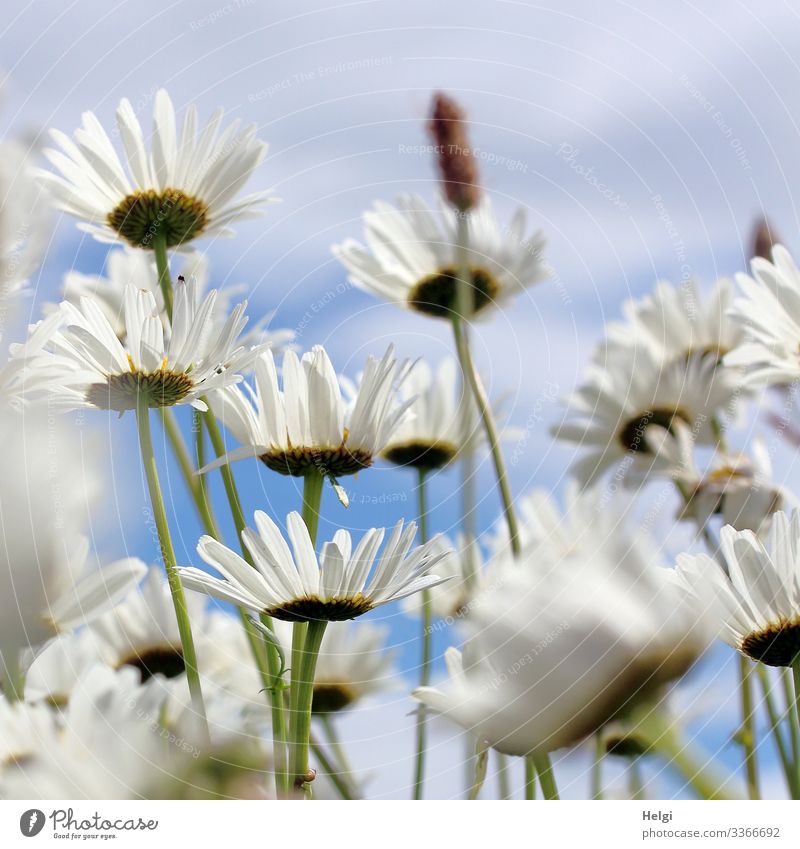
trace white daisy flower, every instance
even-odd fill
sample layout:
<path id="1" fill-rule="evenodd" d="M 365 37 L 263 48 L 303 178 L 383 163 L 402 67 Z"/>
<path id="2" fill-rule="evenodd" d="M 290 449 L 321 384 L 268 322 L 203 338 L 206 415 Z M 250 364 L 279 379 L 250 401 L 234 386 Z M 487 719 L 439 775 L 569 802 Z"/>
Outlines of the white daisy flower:
<path id="1" fill-rule="evenodd" d="M 268 350 L 260 354 L 255 363 L 255 386 L 245 386 L 247 394 L 235 386 L 215 394 L 210 403 L 215 414 L 242 445 L 206 467 L 205 471 L 238 459 L 258 457 L 268 468 L 286 475 L 302 476 L 315 469 L 336 477 L 355 473 L 370 466 L 402 419 L 410 403 L 397 401 L 396 392 L 405 375 L 405 367 L 397 365 L 391 345 L 381 360 L 370 357 L 359 383 L 348 387 L 350 396 L 346 401 L 330 359 L 322 346 L 316 346 L 300 358 L 291 350 L 284 353 L 281 385 L 272 352 Z"/>
<path id="2" fill-rule="evenodd" d="M 519 535 L 521 546 L 534 548 L 550 560 L 573 556 L 593 556 L 601 551 L 609 560 L 621 563 L 630 560 L 641 564 L 664 565 L 659 561 L 658 547 L 648 534 L 630 520 L 631 498 L 621 493 L 611 493 L 603 486 L 581 486 L 576 480 L 568 480 L 563 509 L 546 489 L 536 489 L 518 499 Z M 495 558 L 507 554 L 509 549 L 507 525 L 504 520 L 497 520 L 487 540 L 490 553 Z"/>
<path id="3" fill-rule="evenodd" d="M 52 380 L 58 379 L 62 371 L 53 361 L 52 355 L 47 352 L 46 348 L 52 335 L 61 323 L 60 317 L 52 315 L 29 328 L 29 335 L 23 343 L 12 343 L 9 347 L 9 358 L 0 368 L 0 403 L 5 403 L 8 407 L 19 410 L 33 402 L 48 396 Z"/>
<path id="4" fill-rule="evenodd" d="M 300 514 L 294 511 L 286 518 L 291 551 L 276 524 L 263 512 L 257 511 L 254 516 L 257 532 L 247 527 L 241 536 L 254 561 L 255 569 L 238 555 L 209 536 L 202 536 L 197 548 L 202 559 L 224 576 L 221 580 L 193 567 L 179 569 L 185 587 L 279 619 L 303 622 L 316 619 L 330 621 L 352 619 L 374 608 L 438 584 L 445 579 L 427 573 L 442 557 L 435 554 L 432 541 L 409 552 L 416 533 L 416 524 L 412 522 L 404 527 L 402 520 L 395 526 L 374 569 L 373 565 L 386 530 L 374 528 L 367 531 L 353 551 L 350 534 L 343 530 L 337 531 L 332 541 L 325 543 L 318 558 Z"/>
<path id="5" fill-rule="evenodd" d="M 351 239 L 333 247 L 333 252 L 346 268 L 354 285 L 379 297 L 434 317 L 448 319 L 454 315 L 457 277 L 456 260 L 458 213 L 442 202 L 437 216 L 419 196 L 400 196 L 396 206 L 379 201 L 364 216 L 366 247 Z M 484 196 L 469 214 L 470 241 L 468 250 L 475 315 L 487 314 L 492 307 L 512 298 L 529 286 L 544 279 L 547 269 L 542 260 L 543 240 L 540 234 L 526 235 L 526 212 L 519 207 L 506 229 L 497 221 L 491 202 Z"/>
<path id="6" fill-rule="evenodd" d="M 475 601 L 469 621 L 470 636 L 462 654 L 451 648 L 447 654 L 449 678 L 440 688 L 423 687 L 413 693 L 417 699 L 461 725 L 501 752 L 522 756 L 537 750 L 551 750 L 575 744 L 641 702 L 660 698 L 663 687 L 684 674 L 708 644 L 707 626 L 670 570 L 629 561 L 621 565 L 603 556 L 575 556 L 543 566 L 540 555 L 529 548 L 518 568 L 506 570 L 504 580 L 494 582 Z"/>
<path id="7" fill-rule="evenodd" d="M 462 404 L 466 403 L 460 391 L 459 372 L 455 361 L 449 358 L 442 361 L 435 373 L 425 361 L 420 360 L 414 364 L 399 391 L 400 397 L 409 402 L 412 415 L 406 417 L 391 433 L 381 456 L 395 465 L 408 466 L 428 472 L 443 468 L 456 457 L 462 444 L 463 419 Z"/>
<path id="8" fill-rule="evenodd" d="M 745 367 L 749 370 L 748 381 L 762 385 L 791 383 L 800 376 L 800 271 L 792 257 L 784 247 L 776 245 L 773 250 L 773 262 L 756 256 L 751 263 L 753 277 L 738 273 L 736 280 L 743 292 L 743 297 L 737 298 L 734 304 L 733 317 L 744 329 L 746 341 L 725 358 L 726 365 Z"/>
<path id="9" fill-rule="evenodd" d="M 83 675 L 92 667 L 103 663 L 98 645 L 92 633 L 84 628 L 77 631 L 61 635 L 47 644 L 41 651 L 37 652 L 26 671 L 25 678 L 25 700 L 32 702 L 45 701 L 51 705 L 61 707 L 67 704 L 76 685 Z"/>
<path id="10" fill-rule="evenodd" d="M 369 622 L 331 622 L 326 629 L 317 659 L 313 691 L 312 714 L 329 714 L 353 707 L 361 700 L 373 694 L 392 688 L 397 683 L 397 673 L 394 664 L 396 653 L 385 648 L 389 629 L 379 627 Z M 292 625 L 277 619 L 274 623 L 276 632 L 288 658 L 292 640 Z"/>
<path id="11" fill-rule="evenodd" d="M 275 201 L 267 190 L 235 200 L 237 194 L 266 155 L 268 145 L 256 139 L 254 124 L 240 130 L 238 120 L 220 132 L 224 111 L 219 108 L 199 134 L 196 106 L 187 106 L 179 136 L 173 104 L 165 90 L 159 90 L 155 98 L 152 149 L 148 154 L 145 138 L 130 102 L 123 98 L 117 111 L 117 125 L 127 159 L 127 172 L 105 130 L 92 112 L 84 112 L 82 125 L 71 138 L 57 130 L 50 131 L 60 149 L 46 149 L 45 154 L 60 174 L 40 170 L 36 172 L 53 197 L 56 206 L 80 219 L 79 227 L 104 242 L 123 241 L 136 248 L 153 249 L 157 240 L 164 239 L 168 248 L 185 245 L 200 236 L 231 235 L 229 225 L 238 220 L 260 215 L 263 206 Z"/>
<path id="12" fill-rule="evenodd" d="M 64 277 L 63 298 L 79 308 L 82 296 L 91 297 L 98 305 L 121 340 L 125 340 L 125 291 L 129 285 L 152 292 L 165 329 L 169 327 L 155 263 L 149 255 L 140 251 L 126 248 L 110 251 L 106 261 L 106 276 L 88 275 L 73 271 L 68 272 Z M 267 313 L 240 335 L 240 344 L 245 347 L 268 346 L 274 350 L 281 350 L 293 340 L 294 332 L 287 329 L 268 329 L 274 313 Z M 193 280 L 199 297 L 206 294 L 209 278 L 208 258 L 203 252 L 193 251 L 187 253 L 175 279 L 179 286 L 187 280 Z M 229 286 L 218 289 L 213 311 L 213 318 L 221 333 L 236 299 L 244 294 L 244 286 Z M 44 306 L 47 313 L 57 310 L 57 305 L 48 304 Z"/>
<path id="13" fill-rule="evenodd" d="M 607 327 L 607 336 L 610 343 L 634 348 L 643 345 L 649 348 L 655 356 L 667 361 L 683 360 L 696 355 L 711 356 L 717 363 L 744 340 L 742 327 L 728 315 L 734 298 L 731 280 L 720 278 L 707 299 L 702 296 L 695 281 L 688 280 L 676 286 L 664 281 L 658 283 L 653 293 L 640 299 L 627 301 L 622 307 L 626 322 L 612 322 Z"/>
<path id="14" fill-rule="evenodd" d="M 12 702 L 0 696 L 0 787 L 2 787 L 3 777 L 9 771 L 22 766 L 40 751 L 57 744 L 60 729 L 57 720 L 57 714 L 44 704 L 33 705 L 18 701 Z M 0 798 L 10 798 L 0 791 Z"/>
<path id="15" fill-rule="evenodd" d="M 51 371 L 51 400 L 68 409 L 91 407 L 122 412 L 136 408 L 138 398 L 144 394 L 150 407 L 190 404 L 201 411 L 207 408 L 201 397 L 210 391 L 240 381 L 240 372 L 248 367 L 258 351 L 248 351 L 240 342 L 239 336 L 246 323 L 245 303 L 236 306 L 221 331 L 216 326 L 213 316 L 217 294 L 213 290 L 199 303 L 195 281 L 176 286 L 172 325 L 166 332 L 155 299 L 151 292 L 127 286 L 124 297 L 125 341 L 121 342 L 114 328 L 92 297 L 82 297 L 79 308 L 65 301 L 60 306 L 61 324 L 51 335 L 47 346 L 52 355 L 49 361 L 34 365 Z"/>
<path id="16" fill-rule="evenodd" d="M 54 639 L 35 658 L 27 670 L 25 681 L 25 699 L 32 702 L 43 701 L 61 707 L 68 703 L 77 684 L 90 667 L 100 664 L 115 669 L 135 668 L 142 683 L 158 678 L 163 694 L 156 720 L 176 730 L 183 729 L 190 738 L 196 733 L 196 714 L 188 688 L 180 641 L 168 588 L 158 569 L 151 567 L 143 584 L 131 592 L 114 609 L 95 620 L 85 629 Z M 263 724 L 268 708 L 263 695 L 263 684 L 252 660 L 241 622 L 219 611 L 205 612 L 205 598 L 194 595 L 187 599 L 194 631 L 207 717 L 214 742 L 228 742 L 238 726 L 251 722 L 254 729 Z"/>
<path id="17" fill-rule="evenodd" d="M 683 472 L 676 471 L 673 477 L 682 481 L 690 498 L 679 514 L 680 518 L 694 521 L 700 527 L 707 525 L 714 516 L 720 516 L 724 525 L 730 525 L 737 530 L 752 530 L 760 535 L 768 528 L 772 515 L 795 501 L 791 493 L 774 482 L 769 456 L 763 443 L 756 439 L 751 446 L 751 455 L 720 453 L 713 456 L 707 469 L 701 473 L 690 454 Z"/>
<path id="18" fill-rule="evenodd" d="M 767 533 L 761 540 L 750 530 L 738 531 L 726 525 L 720 533 L 720 545 L 728 570 L 728 575 L 719 563 L 706 554 L 682 555 L 678 558 L 678 575 L 701 605 L 713 612 L 719 620 L 721 638 L 747 657 L 771 666 L 789 667 L 800 657 L 800 511 L 793 511 L 790 518 L 784 511 L 775 513 Z"/>
<path id="19" fill-rule="evenodd" d="M 594 363 L 589 367 L 587 380 L 566 403 L 573 420 L 556 427 L 553 431 L 557 437 L 584 449 L 586 453 L 573 464 L 572 473 L 581 483 L 590 484 L 610 468 L 622 465 L 622 472 L 632 471 L 640 476 L 652 473 L 662 464 L 675 464 L 682 455 L 678 431 L 684 426 L 695 443 L 715 445 L 718 439 L 713 424 L 717 417 L 728 417 L 738 398 L 740 379 L 735 373 L 717 369 L 716 359 L 700 355 L 665 363 L 644 348 L 633 352 L 620 346 L 610 347 L 607 364 Z"/>
<path id="20" fill-rule="evenodd" d="M 181 641 L 171 594 L 162 569 L 151 565 L 140 586 L 134 588 L 110 611 L 90 624 L 88 630 L 95 642 L 99 656 L 112 668 L 127 666 L 137 669 L 143 683 L 156 674 L 169 678 L 180 676 L 185 670 Z M 203 598 L 193 596 L 187 600 L 188 614 L 199 644 L 208 625 Z"/>
<path id="21" fill-rule="evenodd" d="M 139 671 L 142 684 L 157 674 L 165 679 L 183 678 L 185 667 L 182 646 L 171 593 L 162 568 L 151 566 L 144 581 L 110 611 L 89 624 L 88 631 L 95 643 L 98 655 L 112 668 L 133 667 Z M 247 699 L 265 707 L 261 683 L 245 637 L 241 622 L 224 613 L 208 608 L 205 597 L 193 594 L 187 598 L 187 607 L 195 638 L 195 645 L 206 705 L 214 698 L 232 695 L 238 700 Z M 187 700 L 187 710 L 192 704 Z"/>
<path id="22" fill-rule="evenodd" d="M 167 745 L 167 738 L 158 724 L 148 718 L 158 715 L 159 692 L 137 689 L 137 676 L 133 670 L 115 672 L 99 664 L 88 669 L 75 687 L 68 706 L 56 712 L 43 704 L 16 703 L 3 710 L 14 718 L 12 723 L 0 722 L 0 742 L 10 726 L 18 729 L 17 747 L 0 744 L 0 749 L 16 749 L 13 756 L 0 765 L 0 797 L 6 799 L 117 799 L 138 798 L 159 792 L 158 785 L 174 773 L 191 754 L 177 745 Z M 37 729 L 37 734 L 18 732 L 32 726 Z"/>

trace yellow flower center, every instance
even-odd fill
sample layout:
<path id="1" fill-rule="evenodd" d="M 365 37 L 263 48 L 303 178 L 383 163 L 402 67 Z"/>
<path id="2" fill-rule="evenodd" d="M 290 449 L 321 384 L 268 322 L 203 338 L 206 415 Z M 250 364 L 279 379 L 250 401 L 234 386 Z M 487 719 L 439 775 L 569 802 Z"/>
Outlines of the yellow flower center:
<path id="1" fill-rule="evenodd" d="M 168 188 L 160 191 L 152 190 L 138 191 L 124 198 L 107 216 L 107 224 L 132 246 L 152 250 L 156 236 L 165 236 L 167 247 L 174 247 L 190 241 L 200 235 L 208 224 L 209 212 L 207 205 L 201 200 L 188 195 L 177 189 Z"/>
<path id="2" fill-rule="evenodd" d="M 414 286 L 408 296 L 408 305 L 415 310 L 439 318 L 450 319 L 456 314 L 458 273 L 454 267 L 444 267 L 435 273 L 424 278 Z M 500 291 L 500 285 L 490 272 L 480 267 L 473 267 L 471 271 L 470 291 L 474 314 L 495 302 Z"/>

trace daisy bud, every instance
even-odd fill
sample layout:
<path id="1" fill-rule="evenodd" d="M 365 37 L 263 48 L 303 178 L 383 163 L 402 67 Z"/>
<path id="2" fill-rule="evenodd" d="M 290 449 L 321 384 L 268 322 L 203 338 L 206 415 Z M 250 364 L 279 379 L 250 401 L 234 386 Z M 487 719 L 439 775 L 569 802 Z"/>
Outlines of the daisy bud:
<path id="1" fill-rule="evenodd" d="M 444 193 L 448 201 L 460 212 L 467 212 L 477 205 L 479 201 L 478 177 L 474 158 L 467 138 L 465 115 L 460 106 L 452 99 L 441 93 L 437 93 L 433 100 L 429 130 L 438 154 L 438 165 Z"/>
<path id="2" fill-rule="evenodd" d="M 753 231 L 752 252 L 753 257 L 760 257 L 771 261 L 772 257 L 772 249 L 774 245 L 780 241 L 770 223 L 766 217 L 762 217 L 757 220 Z"/>

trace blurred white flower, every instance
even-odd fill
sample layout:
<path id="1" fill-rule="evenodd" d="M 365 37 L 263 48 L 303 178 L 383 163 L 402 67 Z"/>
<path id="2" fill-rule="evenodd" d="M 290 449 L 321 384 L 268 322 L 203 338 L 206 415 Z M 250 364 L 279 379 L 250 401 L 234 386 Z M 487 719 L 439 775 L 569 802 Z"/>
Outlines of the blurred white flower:
<path id="1" fill-rule="evenodd" d="M 364 216 L 366 247 L 351 239 L 333 247 L 333 252 L 346 268 L 354 285 L 381 298 L 437 318 L 451 319 L 455 312 L 457 272 L 456 261 L 458 213 L 443 202 L 437 214 L 418 196 L 405 195 L 398 198 L 396 206 L 378 201 Z M 472 276 L 471 283 L 475 315 L 483 315 L 546 277 L 546 267 L 542 260 L 543 240 L 540 234 L 526 235 L 526 212 L 518 207 L 508 227 L 502 227 L 497 220 L 491 202 L 484 196 L 469 214 L 469 237 L 468 259 Z"/>
<path id="2" fill-rule="evenodd" d="M 678 575 L 702 607 L 711 611 L 718 621 L 721 638 L 746 656 L 771 666 L 791 666 L 800 655 L 800 511 L 793 511 L 790 518 L 784 511 L 774 514 L 768 531 L 762 541 L 750 530 L 738 531 L 727 525 L 720 533 L 720 544 L 728 571 L 727 575 L 719 562 L 705 554 L 691 555 L 685 554 L 678 557 Z"/>
<path id="3" fill-rule="evenodd" d="M 462 654 L 451 648 L 447 655 L 449 678 L 440 688 L 419 688 L 414 697 L 456 722 L 502 752 L 519 755 L 573 745 L 642 701 L 658 698 L 663 687 L 683 674 L 708 644 L 708 629 L 689 597 L 670 571 L 631 559 L 619 564 L 603 556 L 575 555 L 547 564 L 543 552 L 530 549 L 474 600 L 468 624 L 470 635 Z"/>
<path id="4" fill-rule="evenodd" d="M 396 652 L 387 649 L 386 644 L 388 629 L 379 627 L 369 622 L 331 622 L 326 629 L 318 656 L 314 684 L 312 712 L 316 714 L 329 714 L 353 707 L 360 701 L 370 695 L 390 689 L 397 685 L 397 673 L 394 667 Z M 275 620 L 274 624 L 277 635 L 288 658 L 292 640 L 292 628 L 291 623 Z"/>
<path id="5" fill-rule="evenodd" d="M 316 346 L 300 358 L 291 350 L 284 353 L 281 385 L 272 352 L 267 349 L 255 362 L 255 386 L 246 393 L 235 387 L 216 393 L 210 401 L 215 414 L 242 445 L 208 465 L 203 471 L 240 459 L 258 457 L 268 468 L 286 475 L 304 476 L 311 469 L 336 477 L 355 473 L 369 467 L 403 417 L 410 402 L 400 403 L 396 396 L 397 387 L 404 377 L 405 366 L 398 366 L 391 345 L 380 361 L 370 356 L 359 384 L 352 387 L 352 398 L 346 401 L 329 357 L 322 346 Z"/>
<path id="6" fill-rule="evenodd" d="M 110 251 L 106 261 L 106 276 L 92 275 L 71 271 L 64 276 L 63 298 L 80 309 L 81 297 L 90 296 L 100 308 L 123 343 L 126 335 L 125 316 L 125 289 L 130 286 L 151 292 L 165 328 L 170 327 L 165 312 L 155 261 L 148 254 L 128 248 Z M 239 343 L 248 349 L 257 345 L 267 345 L 274 350 L 280 350 L 293 340 L 293 331 L 282 329 L 270 330 L 267 326 L 273 317 L 273 313 L 267 313 L 239 336 Z M 194 280 L 198 297 L 207 293 L 209 275 L 207 255 L 195 250 L 185 255 L 177 276 L 178 286 L 181 281 Z M 236 299 L 244 294 L 244 286 L 229 286 L 217 290 L 213 313 L 214 322 L 218 325 L 218 333 L 222 331 Z M 58 309 L 57 305 L 46 304 L 45 313 Z"/>
<path id="7" fill-rule="evenodd" d="M 45 704 L 6 703 L 0 698 L 0 799 L 116 799 L 139 798 L 153 790 L 179 767 L 190 754 L 178 745 L 170 745 L 153 717 L 158 717 L 160 692 L 138 690 L 136 672 L 132 670 L 114 671 L 97 664 L 80 676 L 67 707 L 55 712 Z"/>
<path id="8" fill-rule="evenodd" d="M 55 706 L 62 706 L 67 704 L 78 681 L 91 667 L 102 663 L 97 643 L 92 633 L 86 627 L 76 631 L 60 635 L 35 654 L 26 670 L 25 679 L 25 699 L 33 703 L 43 701 Z"/>
<path id="9" fill-rule="evenodd" d="M 21 143 L 11 140 L 1 140 L 0 145 L 0 305 L 4 306 L 25 289 L 30 277 L 38 267 L 48 239 L 51 233 L 51 220 L 47 212 L 47 196 L 29 174 L 31 150 Z"/>
<path id="10" fill-rule="evenodd" d="M 584 555 L 593 556 L 601 551 L 612 562 L 632 561 L 661 565 L 657 545 L 631 517 L 632 498 L 622 493 L 612 493 L 602 486 L 581 486 L 576 480 L 568 480 L 566 487 L 563 510 L 551 493 L 544 489 L 536 489 L 516 500 L 519 520 L 520 541 L 523 547 L 534 547 L 550 560 L 563 557 Z M 498 520 L 487 540 L 490 553 L 495 557 L 508 552 L 508 530 L 505 520 Z"/>
<path id="11" fill-rule="evenodd" d="M 314 619 L 333 621 L 355 618 L 374 608 L 438 584 L 444 579 L 427 573 L 443 556 L 434 552 L 432 542 L 416 548 L 409 553 L 416 534 L 416 523 L 397 522 L 374 569 L 373 564 L 385 534 L 384 528 L 367 530 L 353 552 L 350 534 L 343 530 L 337 531 L 333 540 L 324 544 L 318 559 L 301 515 L 293 511 L 287 518 L 287 532 L 292 545 L 291 552 L 278 526 L 264 512 L 256 511 L 254 517 L 257 530 L 244 529 L 242 538 L 254 561 L 255 569 L 238 555 L 209 536 L 201 537 L 197 550 L 203 560 L 223 575 L 222 580 L 193 567 L 179 569 L 184 586 L 245 608 L 289 621 L 308 621 Z"/>
<path id="12" fill-rule="evenodd" d="M 141 584 L 134 588 L 112 609 L 89 625 L 88 630 L 95 642 L 99 656 L 112 668 L 127 666 L 137 669 L 143 683 L 156 674 L 170 679 L 184 674 L 185 667 L 179 630 L 171 594 L 162 568 L 151 566 Z M 207 624 L 206 605 L 202 598 L 192 597 L 187 600 L 188 614 L 198 643 L 202 642 Z"/>
<path id="13" fill-rule="evenodd" d="M 14 667 L 22 649 L 41 645 L 61 632 L 72 628 L 109 608 L 143 575 L 145 567 L 139 560 L 128 558 L 94 571 L 87 571 L 88 541 L 81 533 L 88 498 L 96 485 L 95 472 L 80 446 L 60 421 L 28 411 L 24 417 L 9 411 L 0 411 L 0 437 L 5 453 L 4 469 L 0 481 L 0 528 L 4 537 L 0 560 L 0 654 Z"/>
<path id="14" fill-rule="evenodd" d="M 216 292 L 212 291 L 200 302 L 195 280 L 176 286 L 173 319 L 166 332 L 152 292 L 127 286 L 124 298 L 124 345 L 102 310 L 92 297 L 82 296 L 79 309 L 65 300 L 60 307 L 61 322 L 53 328 L 46 346 L 52 356 L 34 361 L 31 371 L 46 370 L 51 402 L 67 409 L 90 407 L 120 411 L 135 409 L 139 397 L 145 397 L 150 408 L 189 403 L 200 411 L 207 408 L 201 397 L 208 392 L 241 380 L 239 372 L 248 366 L 257 353 L 244 348 L 239 337 L 247 321 L 244 303 L 236 306 L 220 331 L 213 318 Z"/>
<path id="15" fill-rule="evenodd" d="M 391 432 L 382 453 L 383 457 L 396 465 L 407 466 L 428 472 L 442 468 L 456 457 L 464 441 L 462 435 L 464 419 L 462 405 L 466 402 L 461 393 L 457 364 L 451 357 L 442 361 L 435 373 L 425 361 L 417 361 L 410 370 L 399 391 L 402 399 L 411 403 L 411 415 L 404 418 Z"/>
<path id="16" fill-rule="evenodd" d="M 664 281 L 658 283 L 653 293 L 640 299 L 627 301 L 622 308 L 626 322 L 611 322 L 606 328 L 608 341 L 635 350 L 644 345 L 658 358 L 664 361 L 683 360 L 696 355 L 709 356 L 719 363 L 726 354 L 736 348 L 743 340 L 742 327 L 729 316 L 733 298 L 733 286 L 729 279 L 720 279 L 708 297 L 703 298 L 694 280 L 687 280 L 676 286 Z"/>
<path id="17" fill-rule="evenodd" d="M 689 496 L 687 503 L 679 512 L 679 518 L 693 520 L 700 527 L 707 525 L 715 515 L 721 516 L 723 524 L 732 526 L 737 530 L 752 530 L 760 535 L 766 531 L 774 513 L 795 502 L 791 493 L 774 482 L 771 463 L 764 445 L 760 440 L 754 440 L 751 446 L 751 455 L 718 453 L 714 455 L 707 469 L 701 473 L 693 461 L 680 471 L 676 470 L 673 477 L 683 482 L 685 490 Z"/>
<path id="18" fill-rule="evenodd" d="M 634 351 L 621 346 L 610 346 L 606 363 L 595 362 L 589 367 L 586 381 L 567 402 L 569 420 L 554 428 L 555 435 L 561 440 L 572 443 L 586 452 L 571 466 L 572 473 L 582 483 L 591 484 L 609 468 L 618 467 L 627 476 L 628 471 L 635 473 L 631 479 L 636 480 L 663 467 L 676 464 L 683 453 L 677 437 L 678 427 L 684 426 L 695 443 L 716 445 L 715 419 L 727 417 L 738 398 L 740 378 L 734 371 L 720 370 L 714 357 L 695 354 L 686 359 L 665 363 L 645 348 Z"/>
<path id="19" fill-rule="evenodd" d="M 735 300 L 732 316 L 744 329 L 745 341 L 724 359 L 727 365 L 747 368 L 749 382 L 759 385 L 792 383 L 800 376 L 800 271 L 789 252 L 779 244 L 773 248 L 773 262 L 757 256 L 751 262 L 752 277 L 742 273 L 737 275 L 736 279 L 744 295 Z"/>
<path id="20" fill-rule="evenodd" d="M 267 154 L 267 145 L 255 138 L 255 124 L 239 132 L 239 120 L 219 132 L 224 112 L 219 108 L 199 134 L 196 106 L 187 106 L 179 136 L 173 104 L 165 90 L 159 90 L 155 97 L 152 150 L 149 154 L 143 133 L 130 102 L 123 98 L 117 111 L 117 126 L 126 154 L 128 174 L 105 130 L 92 112 L 84 112 L 82 125 L 71 138 L 55 129 L 50 132 L 60 149 L 46 149 L 45 154 L 60 174 L 37 169 L 37 175 L 50 192 L 56 206 L 80 219 L 79 227 L 104 242 L 124 241 L 133 247 L 152 249 L 157 238 L 165 239 L 167 248 L 184 245 L 201 236 L 230 235 L 232 222 L 260 215 L 265 205 L 275 201 L 268 191 L 249 195 L 237 200 L 233 200 Z"/>

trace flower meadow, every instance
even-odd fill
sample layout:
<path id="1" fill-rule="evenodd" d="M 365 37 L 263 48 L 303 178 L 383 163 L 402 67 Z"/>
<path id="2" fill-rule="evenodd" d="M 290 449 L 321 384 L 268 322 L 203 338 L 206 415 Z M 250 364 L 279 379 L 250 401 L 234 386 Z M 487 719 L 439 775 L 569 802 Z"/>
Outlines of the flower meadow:
<path id="1" fill-rule="evenodd" d="M 10 136 L 0 143 L 0 295 L 4 315 L 23 308 L 50 238 L 54 210 L 65 215 L 106 253 L 102 276 L 64 268 L 59 302 L 35 302 L 21 335 L 3 334 L 0 417 L 4 461 L 0 487 L 0 799 L 361 799 L 370 797 L 370 777 L 352 765 L 341 723 L 362 705 L 393 690 L 414 724 L 405 799 L 438 798 L 436 728 L 456 728 L 464 744 L 461 796 L 559 800 L 570 751 L 588 756 L 587 798 L 654 798 L 645 777 L 654 769 L 669 774 L 671 792 L 700 799 L 800 798 L 800 514 L 754 427 L 779 402 L 791 411 L 800 371 L 800 267 L 763 221 L 749 262 L 732 280 L 663 282 L 619 306 L 571 390 L 547 400 L 561 405 L 558 425 L 538 438 L 570 447 L 572 462 L 557 490 L 513 491 L 508 462 L 528 462 L 495 372 L 488 381 L 480 335 L 501 317 L 513 324 L 516 301 L 557 285 L 543 218 L 521 205 L 508 216 L 496 209 L 480 171 L 489 164 L 471 148 L 472 116 L 446 91 L 430 94 L 420 170 L 436 176 L 430 192 L 415 182 L 375 201 L 330 252 L 346 299 L 356 290 L 445 333 L 451 350 L 439 360 L 401 357 L 392 339 L 376 347 L 345 374 L 327 346 L 298 335 L 247 303 L 248 287 L 214 287 L 214 248 L 246 221 L 270 218 L 279 191 L 250 191 L 251 177 L 271 163 L 259 129 L 218 109 L 207 115 L 158 88 L 147 111 L 121 100 L 111 127 L 87 110 L 76 129 L 53 128 L 40 154 Z M 127 450 L 147 487 L 148 515 L 119 515 L 157 540 L 158 562 L 98 550 L 88 521 L 109 497 L 104 481 L 114 463 L 91 429 L 112 431 L 136 423 Z M 708 752 L 686 727 L 705 705 L 680 706 L 721 657 L 736 667 L 735 708 L 724 758 Z M 355 529 L 347 512 L 362 482 L 383 466 L 402 470 L 417 498 L 397 504 L 399 521 Z M 687 530 L 687 550 L 667 558 L 657 526 L 641 518 L 651 499 L 667 491 L 679 506 L 673 522 Z M 241 475 L 256 466 L 265 481 L 294 478 L 298 503 L 285 514 L 241 486 Z M 415 681 L 396 673 L 396 650 L 373 611 L 409 622 Z M 460 507 L 456 525 L 439 519 L 430 488 L 446 469 Z M 175 540 L 186 524 L 171 495 L 175 488 L 201 530 L 187 560 Z M 535 416 L 540 400 L 520 396 L 512 405 Z M 495 514 L 485 527 L 476 516 L 488 503 Z"/>

